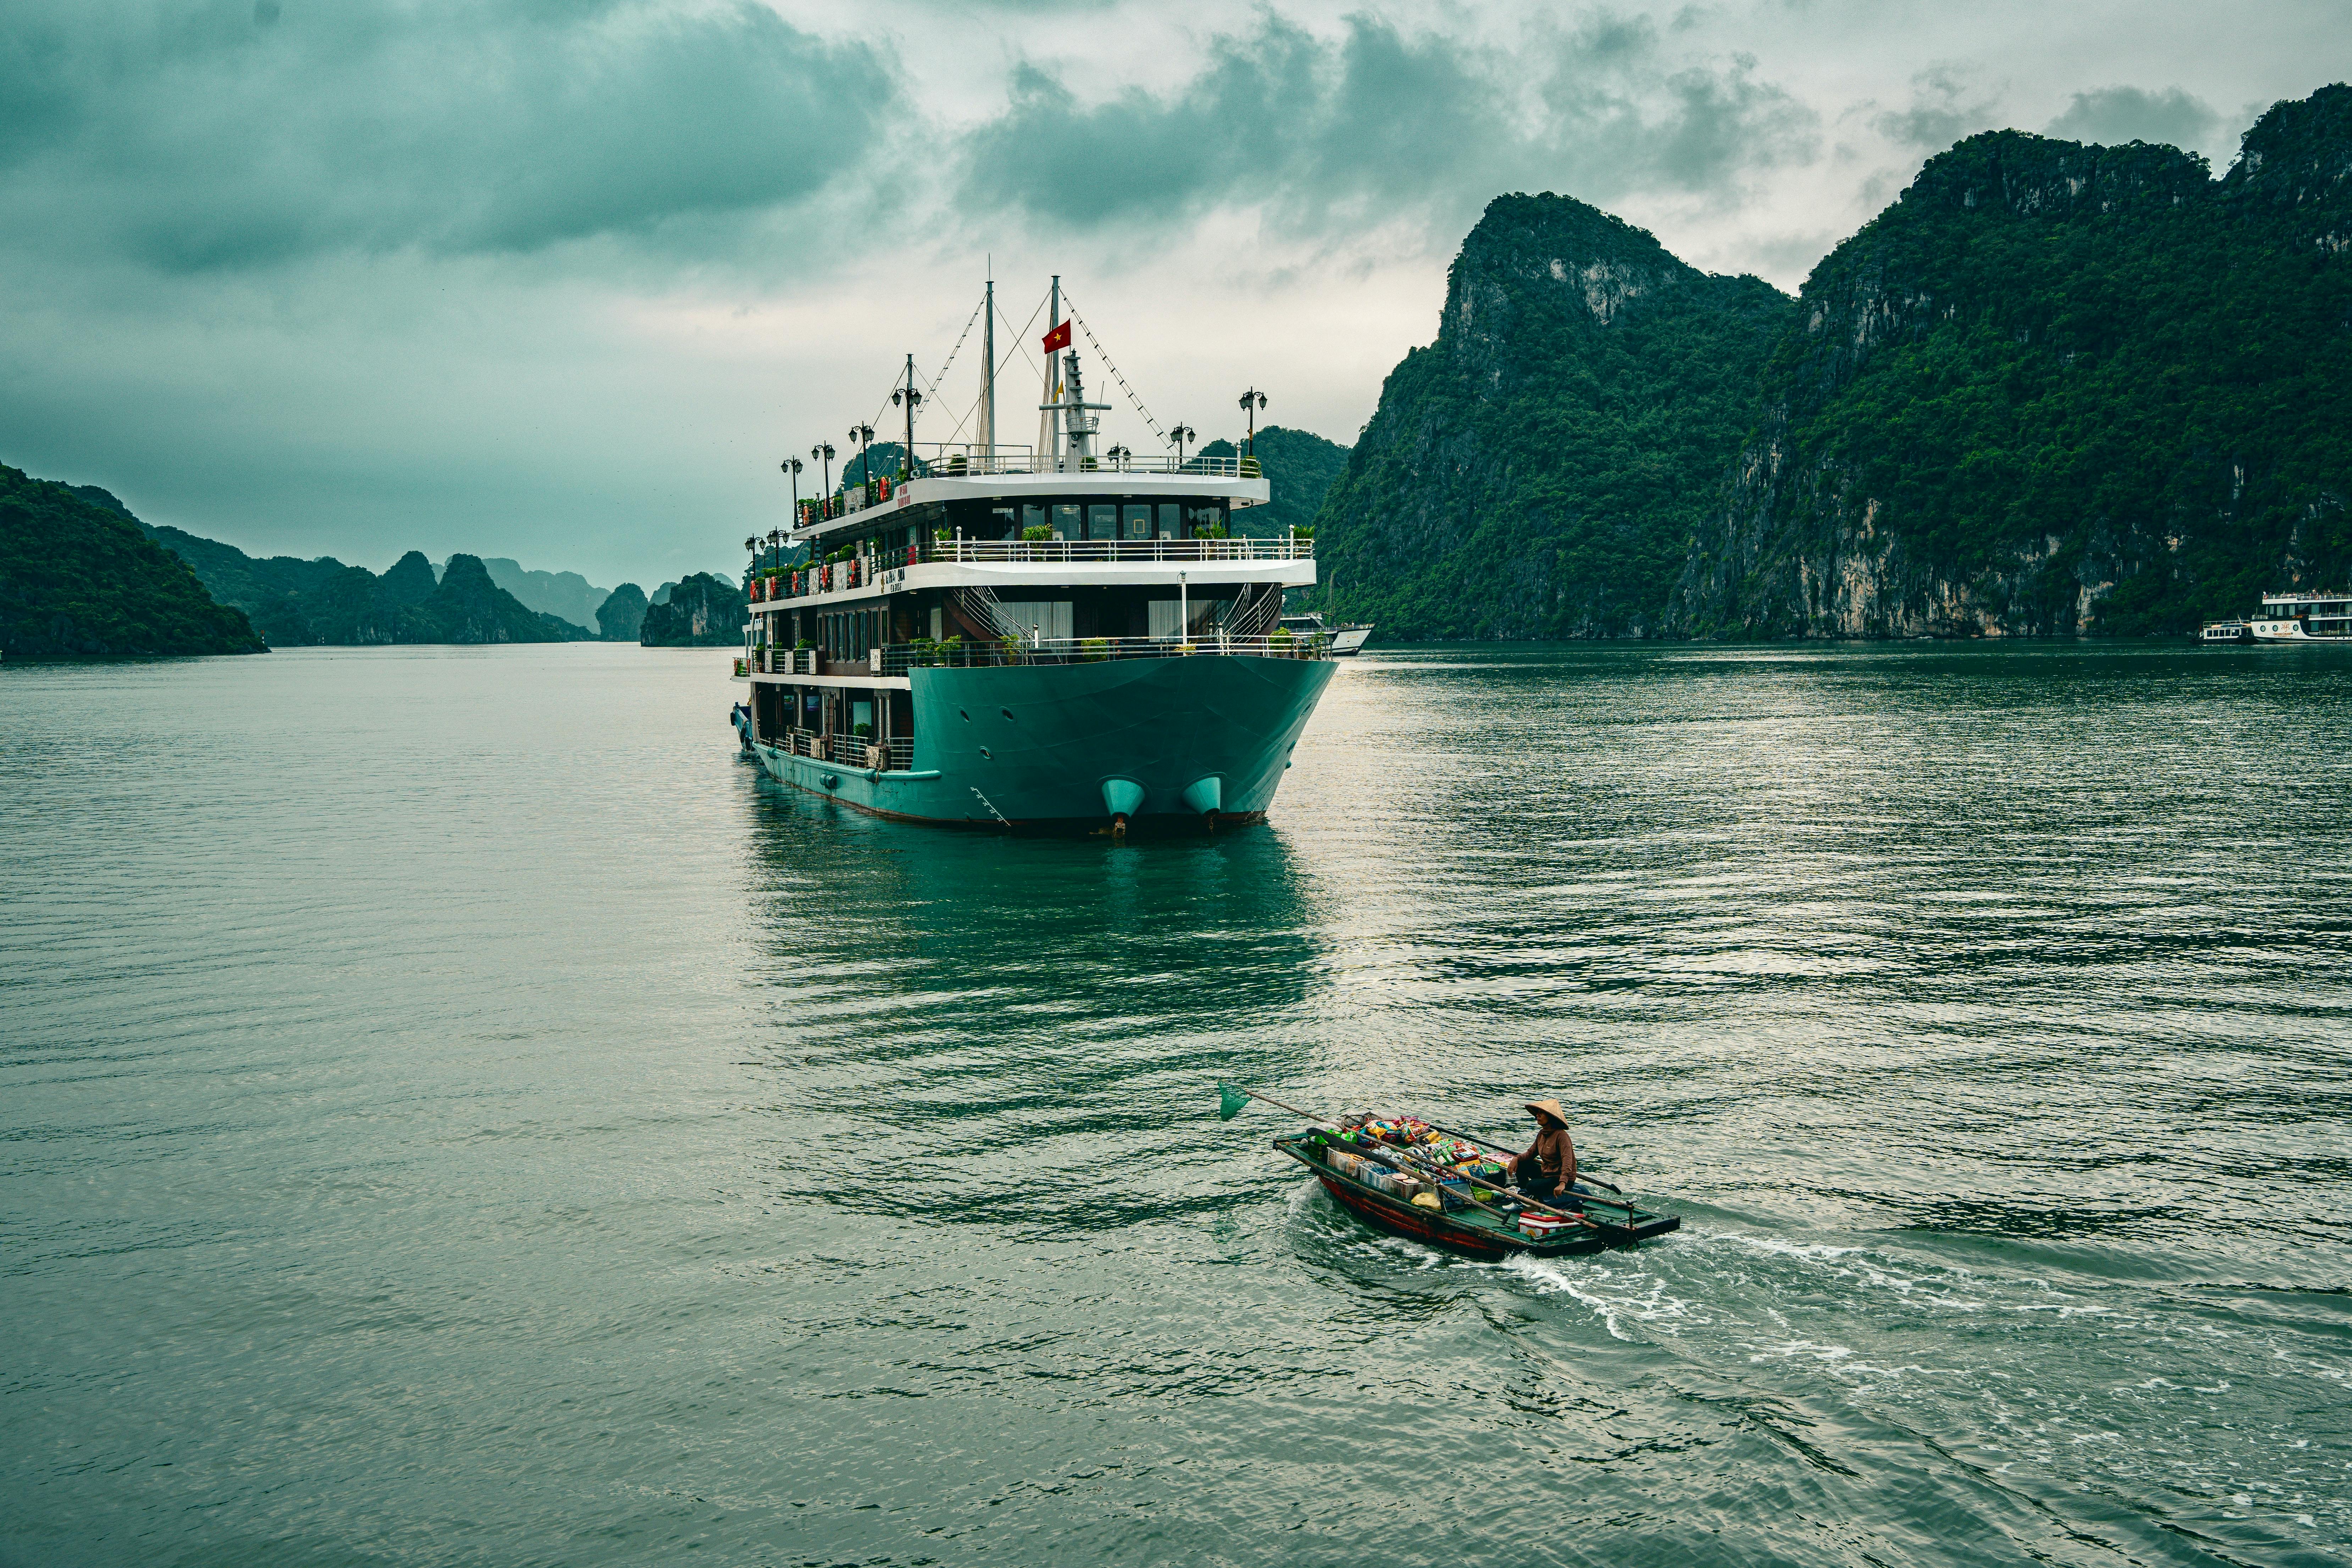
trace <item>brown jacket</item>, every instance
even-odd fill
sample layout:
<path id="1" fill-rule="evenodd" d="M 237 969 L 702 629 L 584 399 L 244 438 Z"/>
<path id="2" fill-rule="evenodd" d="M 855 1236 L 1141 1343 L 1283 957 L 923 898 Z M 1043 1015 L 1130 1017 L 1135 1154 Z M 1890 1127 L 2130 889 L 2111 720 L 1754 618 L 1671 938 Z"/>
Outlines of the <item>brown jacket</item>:
<path id="1" fill-rule="evenodd" d="M 1547 1175 L 1559 1174 L 1563 1181 L 1573 1181 L 1577 1170 L 1576 1153 L 1569 1132 L 1565 1128 L 1547 1126 L 1539 1130 L 1533 1143 L 1522 1157 L 1533 1156 L 1540 1172 Z"/>

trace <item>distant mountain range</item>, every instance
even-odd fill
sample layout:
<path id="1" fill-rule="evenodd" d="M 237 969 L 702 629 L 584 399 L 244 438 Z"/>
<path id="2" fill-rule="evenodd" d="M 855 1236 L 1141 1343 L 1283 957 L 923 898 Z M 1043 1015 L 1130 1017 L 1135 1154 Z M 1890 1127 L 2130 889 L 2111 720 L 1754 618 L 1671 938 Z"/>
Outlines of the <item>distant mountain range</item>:
<path id="1" fill-rule="evenodd" d="M 420 552 L 409 551 L 382 575 L 332 558 L 252 557 L 235 547 L 169 526 L 141 523 L 116 498 L 96 487 L 79 487 L 79 493 L 116 510 L 188 563 L 215 599 L 244 611 L 271 646 L 586 641 L 597 634 L 530 607 L 495 583 L 484 562 L 471 555 L 453 555 L 438 573 Z"/>
<path id="2" fill-rule="evenodd" d="M 1322 601 L 1396 637 L 1837 637 L 2176 633 L 2252 605 L 2263 587 L 2341 585 L 2352 572 L 2352 91 L 2338 85 L 2263 114 L 2220 181 L 2196 155 L 2162 146 L 2095 147 L 2007 131 L 1969 138 L 1932 160 L 1894 204 L 1822 261 L 1793 301 L 1756 279 L 1711 277 L 1682 264 L 1646 233 L 1563 195 L 1505 196 L 1492 204 L 1454 264 L 1437 341 L 1400 363 L 1318 517 Z"/>
<path id="3" fill-rule="evenodd" d="M 583 629 L 595 626 L 599 611 L 614 591 L 593 585 L 578 573 L 525 569 L 511 558 L 486 557 L 481 559 L 493 583 L 531 610 L 551 616 Z M 444 568 L 436 565 L 436 574 Z"/>
<path id="4" fill-rule="evenodd" d="M 30 654 L 258 651 L 264 646 L 539 642 L 636 638 L 646 600 L 634 584 L 609 595 L 575 574 L 525 570 L 510 559 L 453 554 L 438 569 L 413 550 L 381 575 L 331 558 L 252 557 L 233 546 L 166 525 L 148 525 L 105 489 L 33 480 L 13 469 L 0 468 L 0 651 Z M 601 622 L 596 632 L 540 606 L 559 604 Z"/>

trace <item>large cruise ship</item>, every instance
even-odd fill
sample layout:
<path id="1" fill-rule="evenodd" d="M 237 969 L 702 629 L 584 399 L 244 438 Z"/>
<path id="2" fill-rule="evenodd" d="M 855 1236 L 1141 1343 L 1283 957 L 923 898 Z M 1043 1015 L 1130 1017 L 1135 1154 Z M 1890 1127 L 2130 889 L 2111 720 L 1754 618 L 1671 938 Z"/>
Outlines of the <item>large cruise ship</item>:
<path id="1" fill-rule="evenodd" d="M 1317 581 L 1310 537 L 1253 538 L 1235 534 L 1234 515 L 1270 499 L 1254 458 L 1184 456 L 1181 427 L 1162 455 L 1098 447 L 1102 404 L 1087 402 L 1057 279 L 1050 297 L 1034 445 L 997 442 L 993 289 L 984 304 L 983 363 L 966 442 L 918 443 L 911 357 L 898 392 L 911 468 L 802 504 L 792 528 L 756 542 L 740 680 L 749 686 L 744 740 L 776 779 L 885 816 L 1003 829 L 1203 829 L 1263 818 L 1333 668 L 1329 637 L 1281 625 L 1284 591 Z"/>

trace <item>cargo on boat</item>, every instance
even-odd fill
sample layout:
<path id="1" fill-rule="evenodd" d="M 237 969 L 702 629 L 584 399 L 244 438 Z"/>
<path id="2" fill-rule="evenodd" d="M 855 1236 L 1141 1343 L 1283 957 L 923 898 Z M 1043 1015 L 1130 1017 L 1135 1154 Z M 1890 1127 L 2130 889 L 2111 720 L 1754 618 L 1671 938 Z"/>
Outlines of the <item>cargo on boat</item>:
<path id="1" fill-rule="evenodd" d="M 1583 1178 L 1570 1195 L 1544 1204 L 1522 1197 L 1508 1185 L 1510 1155 L 1470 1136 L 1411 1118 L 1360 1119 L 1351 1126 L 1313 1128 L 1274 1140 L 1274 1147 L 1311 1168 L 1329 1195 L 1356 1215 L 1378 1227 L 1455 1251 L 1493 1258 L 1520 1253 L 1541 1257 L 1569 1255 L 1631 1243 L 1679 1229 L 1680 1218 L 1646 1210 L 1607 1184 Z"/>

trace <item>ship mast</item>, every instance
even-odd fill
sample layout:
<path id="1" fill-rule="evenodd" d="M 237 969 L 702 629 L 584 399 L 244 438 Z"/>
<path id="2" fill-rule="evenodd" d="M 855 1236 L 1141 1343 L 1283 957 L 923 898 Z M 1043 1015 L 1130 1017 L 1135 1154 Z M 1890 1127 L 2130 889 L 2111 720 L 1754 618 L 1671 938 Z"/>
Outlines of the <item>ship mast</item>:
<path id="1" fill-rule="evenodd" d="M 984 303 L 983 363 L 980 426 L 980 442 L 984 465 L 992 458 L 995 441 L 995 379 L 996 359 L 993 342 L 994 316 L 992 270 L 991 267 Z"/>
<path id="2" fill-rule="evenodd" d="M 1061 451 L 1059 425 L 1053 407 L 1060 400 L 1055 375 L 1055 354 L 1049 351 L 1045 356 L 1040 400 L 1040 416 L 1036 451 L 1040 460 L 1059 458 Z M 1060 323 L 1059 276 L 1053 275 L 1047 324 L 1048 333 Z"/>

